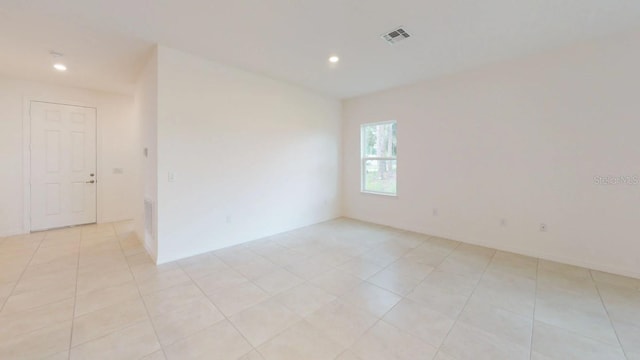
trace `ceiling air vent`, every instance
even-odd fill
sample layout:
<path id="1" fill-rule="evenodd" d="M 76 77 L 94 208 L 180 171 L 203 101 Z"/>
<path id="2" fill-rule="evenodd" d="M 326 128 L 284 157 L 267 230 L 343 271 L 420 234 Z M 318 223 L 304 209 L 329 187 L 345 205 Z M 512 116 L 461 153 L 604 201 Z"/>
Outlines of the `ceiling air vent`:
<path id="1" fill-rule="evenodd" d="M 381 36 L 382 38 L 390 44 L 394 44 L 405 39 L 409 38 L 411 36 L 403 27 L 399 27 L 389 32 L 382 35 Z"/>

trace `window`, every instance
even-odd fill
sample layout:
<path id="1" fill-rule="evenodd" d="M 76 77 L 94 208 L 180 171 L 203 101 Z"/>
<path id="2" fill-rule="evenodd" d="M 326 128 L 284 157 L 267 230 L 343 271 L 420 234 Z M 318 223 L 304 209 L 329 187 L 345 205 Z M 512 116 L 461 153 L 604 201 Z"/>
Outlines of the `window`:
<path id="1" fill-rule="evenodd" d="M 361 125 L 361 192 L 389 195 L 396 195 L 397 143 L 397 127 L 395 121 L 388 121 Z"/>

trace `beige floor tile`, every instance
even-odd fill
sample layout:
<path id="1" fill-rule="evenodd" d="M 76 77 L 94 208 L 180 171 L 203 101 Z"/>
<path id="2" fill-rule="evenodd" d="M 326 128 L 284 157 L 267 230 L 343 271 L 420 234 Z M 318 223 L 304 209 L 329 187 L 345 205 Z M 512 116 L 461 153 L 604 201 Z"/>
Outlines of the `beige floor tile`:
<path id="1" fill-rule="evenodd" d="M 497 251 L 487 269 L 487 273 L 495 273 L 497 272 L 514 276 L 527 278 L 535 280 L 537 277 L 538 259 L 501 251 Z"/>
<path id="2" fill-rule="evenodd" d="M 181 260 L 178 262 L 181 268 L 193 279 L 197 279 L 210 274 L 230 269 L 230 267 L 213 254 L 208 253 Z"/>
<path id="3" fill-rule="evenodd" d="M 512 360 L 529 359 L 530 353 L 530 348 L 518 345 L 512 342 L 503 339 L 492 334 L 461 322 L 457 322 L 454 326 L 442 345 L 440 349 L 447 354 L 455 358 L 460 359 Z"/>
<path id="4" fill-rule="evenodd" d="M 72 347 L 125 328 L 141 321 L 149 319 L 144 305 L 141 299 L 135 299 L 116 304 L 75 318 L 74 323 L 72 339 Z"/>
<path id="5" fill-rule="evenodd" d="M 63 301 L 27 310 L 6 314 L 0 315 L 0 342 L 6 341 L 15 336 L 29 333 L 39 329 L 70 321 L 73 317 L 73 299 L 63 300 Z"/>
<path id="6" fill-rule="evenodd" d="M 259 257 L 253 261 L 234 266 L 233 268 L 247 278 L 251 280 L 255 279 L 263 275 L 277 270 L 280 267 L 265 258 Z"/>
<path id="7" fill-rule="evenodd" d="M 293 263 L 294 263 L 304 256 L 294 250 L 281 246 L 277 244 L 270 244 L 269 246 L 265 246 L 258 248 L 252 250 L 262 256 L 266 259 L 279 266 L 284 267 Z"/>
<path id="8" fill-rule="evenodd" d="M 133 276 L 128 268 L 126 269 L 120 270 L 113 272 L 103 273 L 97 272 L 78 276 L 77 289 L 77 294 L 82 294 L 97 290 L 102 288 L 119 285 L 127 282 L 133 280 Z"/>
<path id="9" fill-rule="evenodd" d="M 565 264 L 560 263 L 541 259 L 539 262 L 539 271 L 541 275 L 550 276 L 557 276 L 565 278 L 568 278 L 579 281 L 582 280 L 590 280 L 591 276 L 588 269 L 571 265 Z"/>
<path id="10" fill-rule="evenodd" d="M 310 360 L 334 360 L 345 348 L 324 336 L 320 331 L 313 327 L 305 321 L 302 321 L 260 346 L 258 350 L 265 360 L 297 360 L 301 359 Z"/>
<path id="11" fill-rule="evenodd" d="M 8 282 L 6 283 L 0 284 L 0 315 L 6 301 L 10 295 L 15 285 L 15 282 Z"/>
<path id="12" fill-rule="evenodd" d="M 414 275 L 404 271 L 399 271 L 393 264 L 366 280 L 368 282 L 395 293 L 404 296 L 411 292 L 422 280 Z"/>
<path id="13" fill-rule="evenodd" d="M 640 352 L 626 352 L 627 360 L 640 360 Z"/>
<path id="14" fill-rule="evenodd" d="M 62 257 L 53 261 L 39 264 L 35 264 L 32 262 L 26 268 L 22 278 L 27 279 L 40 276 L 50 276 L 57 274 L 67 273 L 70 275 L 74 275 L 78 267 L 78 255 L 71 255 Z"/>
<path id="15" fill-rule="evenodd" d="M 70 355 L 69 356 L 69 351 L 64 351 L 53 355 L 43 358 L 43 360 L 68 360 Z"/>
<path id="16" fill-rule="evenodd" d="M 160 346 L 157 340 L 152 326 L 149 321 L 141 321 L 121 330 L 72 348 L 69 359 L 76 360 L 88 359 L 92 360 L 133 359 L 139 359 L 145 356 L 153 353 L 159 350 Z"/>
<path id="17" fill-rule="evenodd" d="M 312 258 L 300 258 L 286 266 L 285 269 L 289 271 L 295 275 L 306 280 L 308 280 L 330 271 L 334 269 L 334 268 L 326 264 L 326 262 L 321 259 Z"/>
<path id="18" fill-rule="evenodd" d="M 174 343 L 164 349 L 167 359 L 171 360 L 175 359 L 182 360 L 198 359 L 217 360 L 236 359 L 248 353 L 252 350 L 251 346 L 242 336 L 228 321 L 224 320 L 216 324 L 190 336 Z"/>
<path id="19" fill-rule="evenodd" d="M 546 356 L 551 359 L 564 360 L 592 360 L 609 359 L 607 360 L 625 359 L 622 349 L 618 346 L 614 346 L 581 336 L 572 332 L 550 325 L 539 322 L 535 322 L 532 348 L 534 352 Z"/>
<path id="20" fill-rule="evenodd" d="M 385 267 L 389 265 L 397 260 L 407 253 L 410 249 L 403 247 L 384 245 L 379 246 L 366 252 L 359 256 L 359 258 L 372 262 L 380 266 Z"/>
<path id="21" fill-rule="evenodd" d="M 536 303 L 535 319 L 539 321 L 565 329 L 581 335 L 595 339 L 614 345 L 618 345 L 618 340 L 606 311 L 599 297 L 590 297 L 577 295 L 573 293 L 560 290 L 556 290 L 552 292 L 548 291 L 538 292 Z"/>
<path id="22" fill-rule="evenodd" d="M 76 284 L 76 272 L 75 268 L 70 270 L 60 271 L 53 273 L 38 274 L 30 277 L 22 277 L 16 286 L 12 295 L 16 295 L 29 292 L 61 288 L 75 288 Z"/>
<path id="23" fill-rule="evenodd" d="M 248 263 L 261 260 L 263 258 L 242 244 L 234 246 L 215 251 L 213 254 L 219 258 L 228 265 L 232 267 L 239 266 Z"/>
<path id="24" fill-rule="evenodd" d="M 144 246 L 139 240 L 135 234 L 131 234 L 120 238 L 120 245 L 124 254 L 124 255 L 128 256 L 142 253 L 146 253 Z"/>
<path id="25" fill-rule="evenodd" d="M 400 301 L 401 297 L 398 295 L 374 285 L 365 282 L 352 290 L 341 297 L 342 300 L 366 311 L 376 316 L 381 317 Z"/>
<path id="26" fill-rule="evenodd" d="M 361 335 L 378 321 L 378 318 L 367 312 L 340 300 L 335 300 L 305 318 L 307 322 L 322 332 L 327 337 L 346 348 L 352 345 Z"/>
<path id="27" fill-rule="evenodd" d="M 421 303 L 429 307 L 434 310 L 444 314 L 452 318 L 456 318 L 461 312 L 468 300 L 468 295 L 461 294 L 459 291 L 441 287 L 429 285 L 423 282 L 417 286 L 412 292 L 407 295 L 407 298 Z"/>
<path id="28" fill-rule="evenodd" d="M 194 284 L 183 284 L 149 294 L 143 296 L 144 301 L 148 310 L 149 314 L 153 317 L 182 308 L 193 300 L 203 298 L 204 296 L 203 292 Z"/>
<path id="29" fill-rule="evenodd" d="M 354 257 L 351 255 L 352 251 L 344 248 L 343 244 L 335 244 L 334 246 L 330 246 L 324 251 L 319 254 L 315 255 L 314 257 L 325 264 L 332 267 L 337 267 L 351 260 Z M 329 243 L 329 241 L 326 242 Z"/>
<path id="30" fill-rule="evenodd" d="M 192 283 L 191 279 L 183 270 L 178 267 L 174 267 L 164 271 L 154 272 L 145 276 L 135 277 L 140 291 L 143 295 L 166 289 L 183 284 Z"/>
<path id="31" fill-rule="evenodd" d="M 351 349 L 354 353 L 363 359 L 372 360 L 383 360 L 392 359 L 403 360 L 426 359 L 433 359 L 438 349 L 416 338 L 383 321 L 379 321 L 376 325 L 371 328 Z"/>
<path id="32" fill-rule="evenodd" d="M 439 269 L 430 274 L 423 280 L 422 285 L 439 288 L 450 294 L 466 296 L 467 297 L 471 295 L 478 283 L 476 279 L 472 278 L 452 272 L 443 271 Z"/>
<path id="33" fill-rule="evenodd" d="M 173 274 L 169 274 L 175 277 L 179 276 L 184 279 L 188 277 L 176 262 L 168 263 L 157 265 L 153 262 L 147 254 L 142 254 L 145 256 L 140 256 L 136 255 L 127 257 L 127 261 L 130 267 L 130 269 L 137 283 L 142 284 L 146 281 L 153 280 L 157 280 L 160 278 L 160 274 L 173 271 Z"/>
<path id="34" fill-rule="evenodd" d="M 3 270 L 0 274 L 0 282 L 6 283 L 7 282 L 15 282 L 19 280 L 21 276 L 24 271 L 26 264 L 19 264 L 3 263 L 5 264 L 0 264 L 0 266 Z"/>
<path id="35" fill-rule="evenodd" d="M 403 299 L 386 314 L 383 319 L 387 322 L 435 347 L 439 347 L 447 335 L 454 324 L 455 320 L 433 310 L 420 303 L 407 299 Z"/>
<path id="36" fill-rule="evenodd" d="M 239 285 L 249 281 L 246 277 L 233 269 L 229 268 L 206 275 L 194 280 L 197 284 L 205 293 L 210 294 L 218 293 L 227 288 Z"/>
<path id="37" fill-rule="evenodd" d="M 361 258 L 360 257 L 356 257 L 338 266 L 338 269 L 346 272 L 363 280 L 367 279 L 383 269 L 383 267 L 379 265 Z"/>
<path id="38" fill-rule="evenodd" d="M 603 283 L 611 285 L 619 286 L 637 290 L 640 289 L 640 279 L 632 278 L 613 274 L 594 270 L 590 270 L 593 278 L 596 283 Z"/>
<path id="39" fill-rule="evenodd" d="M 623 349 L 627 355 L 632 354 L 640 354 L 640 324 L 631 322 L 616 321 L 614 324 L 615 329 Z"/>
<path id="40" fill-rule="evenodd" d="M 530 346 L 533 328 L 533 318 L 522 316 L 495 306 L 489 303 L 476 302 L 468 304 L 458 318 L 458 322 L 466 324 L 485 331 L 503 340 L 514 343 L 528 349 Z"/>
<path id="41" fill-rule="evenodd" d="M 536 293 L 536 281 L 525 277 L 515 276 L 506 277 L 486 272 L 475 290 L 470 300 L 471 303 L 478 302 L 488 303 L 525 316 L 532 316 L 534 309 Z"/>
<path id="42" fill-rule="evenodd" d="M 444 260 L 454 249 L 450 249 L 436 248 L 431 245 L 427 243 L 413 249 L 404 254 L 402 258 L 414 262 L 419 263 L 430 266 L 436 267 L 440 265 Z"/>
<path id="43" fill-rule="evenodd" d="M 337 357 L 336 360 L 362 360 L 362 359 L 350 350 L 348 350 L 344 352 Z"/>
<path id="44" fill-rule="evenodd" d="M 218 308 L 223 313 L 227 316 L 231 316 L 251 307 L 269 298 L 269 294 L 252 283 L 246 282 L 212 293 L 208 293 L 207 295 Z"/>
<path id="45" fill-rule="evenodd" d="M 535 351 L 532 351 L 531 356 L 531 360 L 555 360 L 551 358 L 541 354 Z"/>
<path id="46" fill-rule="evenodd" d="M 434 360 L 459 360 L 449 355 L 442 351 L 438 351 L 437 355 L 435 356 Z"/>
<path id="47" fill-rule="evenodd" d="M 515 359 L 527 357 L 537 360 L 564 359 L 623 359 L 622 347 L 630 360 L 640 359 L 640 280 L 606 273 L 342 218 L 156 267 L 132 231 L 132 222 L 93 225 L 0 239 L 0 358 L 69 358 L 85 357 L 166 359 L 159 345 L 165 345 L 167 358 L 210 358 L 254 360 L 319 359 L 343 360 L 412 359 L 464 360 L 468 358 Z M 69 355 L 71 339 L 75 348 Z"/>
<path id="48" fill-rule="evenodd" d="M 204 296 L 199 296 L 183 303 L 177 307 L 173 307 L 168 311 L 151 318 L 161 344 L 165 346 L 208 327 L 224 319 L 224 315 Z"/>
<path id="49" fill-rule="evenodd" d="M 163 350 L 160 350 L 145 356 L 140 359 L 141 360 L 166 360 L 166 358 Z"/>
<path id="50" fill-rule="evenodd" d="M 112 223 L 112 225 L 117 235 L 124 235 L 132 232 L 135 231 L 135 221 L 133 220 L 123 220 L 125 221 L 120 221 Z"/>
<path id="51" fill-rule="evenodd" d="M 229 318 L 231 322 L 244 336 L 252 345 L 256 347 L 300 321 L 302 318 L 290 310 L 279 302 L 272 299 L 258 304 L 239 313 Z"/>
<path id="52" fill-rule="evenodd" d="M 257 285 L 271 295 L 274 295 L 283 292 L 292 288 L 304 282 L 304 280 L 283 269 L 279 269 L 268 274 L 264 276 L 259 277 L 252 281 Z"/>
<path id="53" fill-rule="evenodd" d="M 483 258 L 478 259 L 473 257 L 462 256 L 455 257 L 453 253 L 443 261 L 437 268 L 438 270 L 464 276 L 478 281 L 481 277 L 488 265 L 491 259 Z"/>
<path id="54" fill-rule="evenodd" d="M 0 341 L 0 359 L 18 359 L 23 360 L 40 359 L 57 354 L 68 349 L 71 335 L 71 321 L 67 321 L 36 330 L 32 332 L 20 335 L 10 337 L 9 339 Z"/>
<path id="55" fill-rule="evenodd" d="M 307 284 L 301 284 L 276 296 L 276 299 L 284 305 L 299 315 L 304 317 L 317 310 L 326 304 L 336 299 L 336 297 L 317 287 Z"/>
<path id="56" fill-rule="evenodd" d="M 238 359 L 239 360 L 264 360 L 264 359 L 260 353 L 256 350 L 254 350 L 249 353 L 245 355 Z"/>
<path id="57" fill-rule="evenodd" d="M 405 257 L 401 258 L 387 267 L 386 270 L 390 270 L 399 275 L 406 277 L 410 277 L 414 278 L 418 280 L 422 280 L 427 277 L 430 273 L 434 271 L 435 267 L 431 265 L 423 263 L 418 259 L 413 259 Z"/>
<path id="58" fill-rule="evenodd" d="M 7 299 L 4 307 L 2 310 L 2 314 L 4 314 L 26 310 L 46 305 L 73 298 L 75 293 L 75 286 L 69 286 L 65 285 L 59 288 L 45 289 L 37 291 L 31 291 L 13 295 Z"/>
<path id="59" fill-rule="evenodd" d="M 337 270 L 332 270 L 316 277 L 310 280 L 309 283 L 335 296 L 340 296 L 362 283 L 362 280 L 345 272 Z"/>
<path id="60" fill-rule="evenodd" d="M 91 292 L 79 295 L 76 298 L 75 311 L 75 316 L 79 316 L 122 302 L 130 300 L 138 299 L 140 296 L 138 289 L 135 282 L 132 279 L 131 281 L 111 287 L 102 288 Z"/>
<path id="61" fill-rule="evenodd" d="M 628 288 L 604 284 L 599 284 L 598 288 L 607 311 L 612 320 L 635 323 L 640 323 L 640 300 L 640 291 L 633 290 Z"/>

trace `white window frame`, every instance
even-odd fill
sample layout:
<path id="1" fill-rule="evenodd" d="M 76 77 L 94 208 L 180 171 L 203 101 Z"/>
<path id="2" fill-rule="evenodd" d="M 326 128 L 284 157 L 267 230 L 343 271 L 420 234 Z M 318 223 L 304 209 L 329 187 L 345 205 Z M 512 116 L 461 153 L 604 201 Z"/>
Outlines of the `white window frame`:
<path id="1" fill-rule="evenodd" d="M 397 120 L 389 120 L 387 121 L 382 121 L 378 122 L 368 123 L 361 124 L 360 129 L 360 140 L 361 144 L 360 151 L 361 163 L 360 161 L 361 169 L 360 173 L 361 179 L 361 193 L 388 196 L 393 197 L 397 197 L 398 192 L 397 175 L 397 168 L 396 171 L 396 189 L 395 193 L 373 191 L 365 189 L 366 175 L 365 177 L 366 165 L 366 161 L 373 160 L 395 160 L 397 165 L 397 143 L 396 146 L 396 157 L 365 157 L 365 127 L 392 124 L 397 124 Z M 397 133 L 396 135 L 396 142 L 397 140 Z"/>

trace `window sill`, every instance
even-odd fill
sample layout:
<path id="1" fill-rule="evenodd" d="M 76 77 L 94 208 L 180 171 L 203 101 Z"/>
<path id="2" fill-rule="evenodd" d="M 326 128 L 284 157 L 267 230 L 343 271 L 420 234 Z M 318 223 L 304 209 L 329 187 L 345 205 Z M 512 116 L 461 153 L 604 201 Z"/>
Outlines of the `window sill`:
<path id="1" fill-rule="evenodd" d="M 397 194 L 385 193 L 378 192 L 368 191 L 361 190 L 361 194 L 376 195 L 388 197 L 392 197 L 397 198 Z"/>

